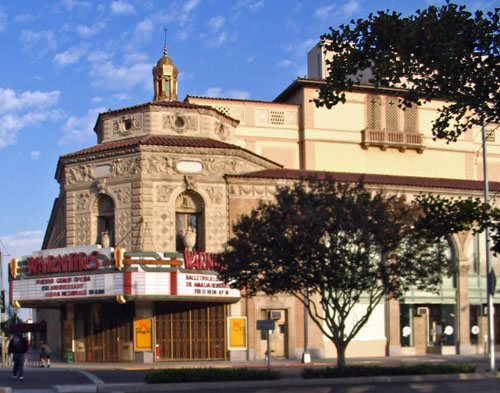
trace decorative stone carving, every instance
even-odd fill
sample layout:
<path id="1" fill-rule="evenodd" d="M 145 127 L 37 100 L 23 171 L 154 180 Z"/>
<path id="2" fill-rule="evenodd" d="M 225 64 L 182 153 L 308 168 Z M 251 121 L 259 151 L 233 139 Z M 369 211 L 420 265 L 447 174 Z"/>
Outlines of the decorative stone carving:
<path id="1" fill-rule="evenodd" d="M 214 129 L 215 127 L 214 132 L 221 140 L 225 140 L 230 136 L 229 127 L 228 127 L 221 122 L 215 122 Z"/>
<path id="2" fill-rule="evenodd" d="M 162 125 L 164 129 L 169 129 L 181 134 L 185 133 L 187 131 L 196 131 L 198 128 L 198 122 L 196 117 L 192 116 L 187 116 L 183 114 L 179 113 L 173 114 L 168 114 L 163 115 L 162 121 Z"/>
<path id="3" fill-rule="evenodd" d="M 120 119 L 113 121 L 113 125 L 112 127 L 114 135 L 118 134 L 119 135 L 125 136 L 129 135 L 133 133 L 142 131 L 142 115 L 135 115 L 133 116 L 122 116 Z"/>
<path id="4" fill-rule="evenodd" d="M 105 231 L 101 233 L 101 237 L 102 245 L 103 248 L 108 248 L 110 245 L 110 240 L 109 233 L 106 231 Z"/>
<path id="5" fill-rule="evenodd" d="M 75 230 L 76 234 L 76 246 L 91 244 L 90 239 L 90 220 L 88 216 L 78 216 L 76 219 L 76 226 Z"/>
<path id="6" fill-rule="evenodd" d="M 134 174 L 140 173 L 141 169 L 141 161 L 140 157 L 131 157 L 133 158 L 122 159 L 118 159 L 113 162 L 113 172 L 118 176 Z"/>
<path id="7" fill-rule="evenodd" d="M 76 208 L 78 211 L 85 210 L 87 209 L 89 200 L 90 198 L 90 194 L 87 192 L 82 192 L 76 195 Z"/>
<path id="8" fill-rule="evenodd" d="M 96 188 L 98 193 L 107 193 L 107 188 L 106 179 L 99 179 L 95 182 L 95 186 Z"/>
<path id="9" fill-rule="evenodd" d="M 276 190 L 275 186 L 266 186 L 244 185 L 231 185 L 229 188 L 230 195 L 244 196 L 257 197 L 270 197 L 268 198 L 274 197 Z"/>
<path id="10" fill-rule="evenodd" d="M 187 190 L 192 190 L 196 189 L 196 186 L 194 177 L 185 175 L 184 178 L 185 186 Z"/>
<path id="11" fill-rule="evenodd" d="M 188 227 L 185 231 L 183 237 L 183 242 L 184 246 L 187 251 L 192 251 L 193 248 L 196 243 L 196 231 L 193 227 Z"/>
<path id="12" fill-rule="evenodd" d="M 175 226 L 172 217 L 173 217 L 173 213 L 167 210 L 159 210 L 155 216 L 154 220 L 155 228 L 155 245 L 163 250 L 170 250 L 175 248 L 174 240 L 175 238 L 175 232 L 174 230 Z"/>
<path id="13" fill-rule="evenodd" d="M 131 194 L 130 187 L 128 186 L 123 186 L 125 187 L 114 188 L 113 192 L 120 203 L 121 202 L 122 204 L 126 204 L 130 202 L 131 198 Z"/>
<path id="14" fill-rule="evenodd" d="M 206 190 L 212 202 L 216 204 L 219 204 L 223 202 L 223 192 L 221 188 L 219 187 L 207 187 Z"/>
<path id="15" fill-rule="evenodd" d="M 162 156 L 148 156 L 143 159 L 142 164 L 142 169 L 143 173 L 151 174 L 155 173 L 159 173 L 172 174 L 176 173 L 175 165 L 172 159 L 168 157 Z"/>
<path id="16" fill-rule="evenodd" d="M 223 244 L 227 242 L 228 236 L 228 229 L 227 214 L 225 209 L 211 209 L 206 211 L 206 220 L 207 224 L 205 234 L 206 232 L 206 249 L 215 252 L 220 251 Z"/>
<path id="17" fill-rule="evenodd" d="M 173 186 L 165 185 L 158 185 L 157 188 L 157 202 L 168 202 L 174 189 L 174 187 Z"/>
<path id="18" fill-rule="evenodd" d="M 131 250 L 132 243 L 131 222 L 131 217 L 129 211 L 122 211 L 117 214 L 115 219 L 116 241 L 117 242 L 116 246 L 122 247 L 127 250 Z"/>
<path id="19" fill-rule="evenodd" d="M 204 166 L 210 174 L 239 174 L 258 170 L 262 168 L 239 159 L 231 158 L 216 158 L 212 157 L 208 158 L 204 161 Z"/>
<path id="20" fill-rule="evenodd" d="M 74 167 L 66 168 L 65 178 L 66 176 L 66 184 L 72 184 L 78 182 L 87 182 L 92 180 L 93 178 L 90 167 L 87 165 L 81 165 Z"/>

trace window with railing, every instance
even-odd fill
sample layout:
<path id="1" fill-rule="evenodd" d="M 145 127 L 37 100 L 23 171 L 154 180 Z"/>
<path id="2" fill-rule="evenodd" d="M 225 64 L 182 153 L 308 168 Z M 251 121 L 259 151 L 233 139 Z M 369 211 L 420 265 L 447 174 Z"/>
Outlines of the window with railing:
<path id="1" fill-rule="evenodd" d="M 366 98 L 366 127 L 362 132 L 362 144 L 363 148 L 367 148 L 371 146 L 376 146 L 384 150 L 389 147 L 396 148 L 402 151 L 406 149 L 414 149 L 422 153 L 424 146 L 424 141 L 423 134 L 418 132 L 418 126 L 417 109 L 415 105 L 408 108 L 403 108 L 399 106 L 400 100 L 397 96 L 390 96 L 368 95 Z"/>

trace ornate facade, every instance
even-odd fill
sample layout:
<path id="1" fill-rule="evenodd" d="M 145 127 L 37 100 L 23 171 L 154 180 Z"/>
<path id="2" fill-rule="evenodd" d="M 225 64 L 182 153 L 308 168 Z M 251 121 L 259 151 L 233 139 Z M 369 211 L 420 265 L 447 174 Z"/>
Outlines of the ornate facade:
<path id="1" fill-rule="evenodd" d="M 309 78 L 298 78 L 272 102 L 195 97 L 189 96 L 182 102 L 177 100 L 177 68 L 166 52 L 153 69 L 154 101 L 99 114 L 95 127 L 97 145 L 60 157 L 55 176 L 60 185 L 41 251 L 34 253 L 32 259 L 11 262 L 11 301 L 18 306 L 37 308 L 37 319 L 50 321 L 47 340 L 59 353 L 72 353 L 77 361 L 145 361 L 181 359 L 264 359 L 266 339 L 256 327 L 256 321 L 272 317 L 278 324 L 271 336 L 271 356 L 301 358 L 304 347 L 303 306 L 290 296 L 244 298 L 218 281 L 211 264 L 215 254 L 222 250 L 231 233 L 231 224 L 262 201 L 272 201 L 276 186 L 289 183 L 315 171 L 327 171 L 340 181 L 355 181 L 364 174 L 366 186 L 413 196 L 423 191 L 449 196 L 482 196 L 482 162 L 477 153 L 480 143 L 474 133 L 463 136 L 453 145 L 433 141 L 429 128 L 440 102 L 433 102 L 406 112 L 396 108 L 397 92 L 389 90 L 376 94 L 368 84 L 348 94 L 346 104 L 330 109 L 316 108 L 311 101 L 321 81 L 321 51 L 317 46 L 309 53 Z M 470 232 L 450 238 L 450 255 L 454 261 L 455 275 L 443 281 L 440 296 L 416 291 L 407 294 L 403 301 L 388 301 L 378 306 L 370 322 L 348 347 L 347 356 L 374 356 L 429 353 L 480 353 L 484 350 L 485 316 L 484 242 Z M 308 347 L 313 356 L 337 356 L 334 348 L 311 322 Z M 500 191 L 500 145 L 494 142 L 494 125 L 490 125 L 491 190 Z M 230 318 L 246 318 L 245 344 L 238 348 L 230 345 Z M 148 347 L 141 347 L 139 323 L 150 334 Z M 352 316 L 353 322 L 365 306 L 361 303 Z"/>

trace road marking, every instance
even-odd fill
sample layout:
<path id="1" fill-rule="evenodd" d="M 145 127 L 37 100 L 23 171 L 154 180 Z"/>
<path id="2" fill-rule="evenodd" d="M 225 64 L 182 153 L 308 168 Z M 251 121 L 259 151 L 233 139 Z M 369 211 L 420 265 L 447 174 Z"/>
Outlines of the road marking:
<path id="1" fill-rule="evenodd" d="M 76 371 L 82 374 L 88 378 L 88 379 L 96 385 L 100 385 L 105 384 L 105 382 L 93 374 L 84 370 L 79 370 L 81 369 L 77 370 Z"/>

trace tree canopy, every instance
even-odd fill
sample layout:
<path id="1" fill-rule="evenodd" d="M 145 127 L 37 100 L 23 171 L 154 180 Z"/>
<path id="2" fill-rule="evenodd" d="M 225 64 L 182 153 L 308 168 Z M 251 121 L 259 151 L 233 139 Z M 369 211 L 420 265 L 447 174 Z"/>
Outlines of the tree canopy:
<path id="1" fill-rule="evenodd" d="M 319 96 L 315 101 L 316 105 L 330 108 L 346 99 L 345 93 L 367 78 L 376 89 L 383 87 L 401 88 L 397 93 L 401 98 L 400 106 L 406 107 L 441 98 L 445 102 L 433 124 L 433 136 L 454 142 L 464 132 L 476 125 L 481 125 L 484 118 L 486 123 L 500 122 L 500 9 L 484 13 L 478 10 L 473 14 L 464 7 L 448 2 L 441 7 L 431 6 L 408 17 L 402 17 L 400 13 L 381 11 L 370 15 L 366 20 L 360 19 L 335 29 L 330 26 L 330 32 L 322 36 L 325 51 L 332 55 L 331 60 L 327 60 L 328 73 L 325 84 L 320 87 Z"/>
<path id="2" fill-rule="evenodd" d="M 228 248 L 222 255 L 220 277 L 234 287 L 244 290 L 246 295 L 287 293 L 294 296 L 307 306 L 311 318 L 337 348 L 339 367 L 344 365 L 347 345 L 366 323 L 376 306 L 383 298 L 398 298 L 411 287 L 436 291 L 449 265 L 446 256 L 447 245 L 423 226 L 415 227 L 421 211 L 419 206 L 407 203 L 404 197 L 367 190 L 362 183 L 354 184 L 338 183 L 329 178 L 321 181 L 301 181 L 292 186 L 278 188 L 275 202 L 267 204 L 262 203 L 248 215 L 243 215 L 233 227 L 234 236 L 228 241 Z M 367 305 L 365 314 L 349 329 L 346 324 L 349 315 L 361 300 Z"/>

